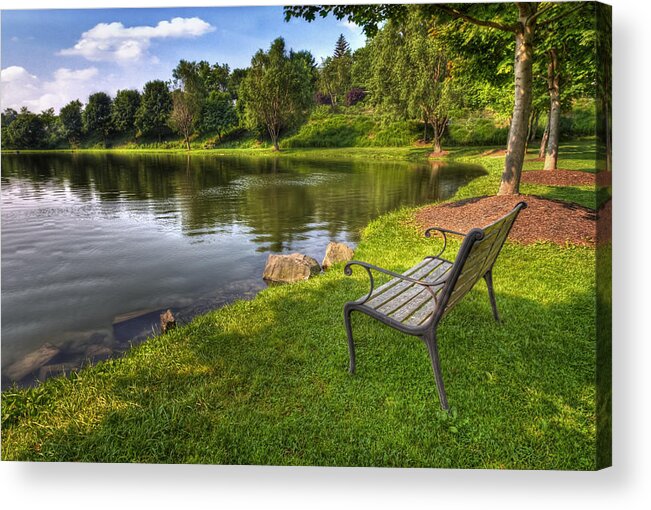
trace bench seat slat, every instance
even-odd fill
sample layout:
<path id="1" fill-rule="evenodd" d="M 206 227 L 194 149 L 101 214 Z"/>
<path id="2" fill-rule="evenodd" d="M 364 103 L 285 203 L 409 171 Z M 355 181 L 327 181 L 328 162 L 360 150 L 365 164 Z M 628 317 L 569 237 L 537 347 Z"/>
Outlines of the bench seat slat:
<path id="1" fill-rule="evenodd" d="M 399 322 L 404 322 L 412 315 L 423 308 L 427 309 L 427 316 L 435 311 L 435 303 L 431 293 L 423 286 L 396 278 L 387 283 L 392 285 L 384 292 L 368 301 L 366 305 Z M 426 259 L 428 263 L 420 266 L 419 270 L 413 272 L 409 275 L 431 283 L 444 276 L 452 268 L 452 263 L 439 259 Z M 436 296 L 443 288 L 444 283 L 430 288 Z"/>
<path id="2" fill-rule="evenodd" d="M 394 278 L 374 291 L 370 299 L 366 304 L 370 307 L 376 309 L 411 288 L 415 284 L 398 278 Z M 438 276 L 431 276 L 436 272 L 438 268 L 443 266 L 450 267 L 451 263 L 438 259 L 426 259 L 416 266 L 414 271 L 408 271 L 403 274 L 412 278 L 428 281 L 434 281 Z"/>

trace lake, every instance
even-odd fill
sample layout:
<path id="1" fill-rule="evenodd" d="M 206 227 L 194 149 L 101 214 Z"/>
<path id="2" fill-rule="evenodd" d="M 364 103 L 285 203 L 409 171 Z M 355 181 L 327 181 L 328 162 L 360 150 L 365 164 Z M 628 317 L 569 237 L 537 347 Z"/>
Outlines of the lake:
<path id="1" fill-rule="evenodd" d="M 356 245 L 362 229 L 370 220 L 388 211 L 447 198 L 470 180 L 486 173 L 481 167 L 455 164 L 279 158 L 251 158 L 207 155 L 159 154 L 2 154 L 2 348 L 3 388 L 14 381 L 24 385 L 74 367 L 90 358 L 99 359 L 123 353 L 130 345 L 151 335 L 162 311 L 171 307 L 181 322 L 233 300 L 250 297 L 265 286 L 261 276 L 268 253 L 302 252 L 321 262 L 328 242 L 335 241 Z M 36 364 L 27 376 L 14 365 L 25 358 Z M 39 357 L 38 352 L 45 343 L 50 350 Z"/>

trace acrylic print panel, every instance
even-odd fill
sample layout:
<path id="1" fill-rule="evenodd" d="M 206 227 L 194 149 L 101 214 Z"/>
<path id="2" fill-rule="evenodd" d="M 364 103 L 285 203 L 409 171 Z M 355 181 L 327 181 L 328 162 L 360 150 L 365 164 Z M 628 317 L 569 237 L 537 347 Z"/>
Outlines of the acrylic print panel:
<path id="1" fill-rule="evenodd" d="M 2 460 L 514 469 L 595 470 L 611 465 L 610 317 L 611 105 L 610 7 L 594 3 L 295 6 L 2 11 Z"/>

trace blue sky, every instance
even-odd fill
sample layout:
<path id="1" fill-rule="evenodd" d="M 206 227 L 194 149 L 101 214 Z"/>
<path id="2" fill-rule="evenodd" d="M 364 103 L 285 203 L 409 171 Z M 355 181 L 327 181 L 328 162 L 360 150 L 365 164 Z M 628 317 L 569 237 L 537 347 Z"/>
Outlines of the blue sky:
<path id="1" fill-rule="evenodd" d="M 172 70 L 180 59 L 227 63 L 233 68 L 247 66 L 252 55 L 260 48 L 267 49 L 274 38 L 282 35 L 291 49 L 311 51 L 317 60 L 331 54 L 339 34 L 343 33 L 354 50 L 363 45 L 364 38 L 359 28 L 331 17 L 308 23 L 302 20 L 284 22 L 282 6 L 258 7 L 143 8 L 129 9 L 2 10 L 1 26 L 2 108 L 26 106 L 35 113 L 52 106 L 57 110 L 69 101 L 78 98 L 84 102 L 90 93 L 102 90 L 113 95 L 120 88 L 141 88 L 146 81 L 153 79 L 170 79 Z"/>

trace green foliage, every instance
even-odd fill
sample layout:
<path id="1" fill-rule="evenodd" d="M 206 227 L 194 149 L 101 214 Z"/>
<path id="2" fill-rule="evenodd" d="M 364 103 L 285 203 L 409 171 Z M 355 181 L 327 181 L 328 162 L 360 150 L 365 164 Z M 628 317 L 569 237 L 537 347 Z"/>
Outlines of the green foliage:
<path id="1" fill-rule="evenodd" d="M 268 52 L 258 51 L 252 59 L 250 69 L 242 81 L 239 88 L 240 99 L 244 104 L 244 114 L 247 125 L 252 129 L 263 127 L 267 130 L 276 149 L 278 149 L 278 139 L 281 132 L 297 125 L 306 115 L 313 103 L 314 85 L 314 75 L 313 58 L 305 52 L 286 51 L 284 39 L 278 38 L 272 44 Z"/>
<path id="2" fill-rule="evenodd" d="M 578 136 L 593 136 L 596 132 L 596 106 L 594 100 L 590 99 L 581 99 L 576 101 L 572 108 L 565 114 L 561 116 L 560 123 L 560 133 L 566 139 Z"/>
<path id="3" fill-rule="evenodd" d="M 462 104 L 462 92 L 452 72 L 453 64 L 447 51 L 436 38 L 430 36 L 425 19 L 417 6 L 408 7 L 406 18 L 401 22 L 389 20 L 372 41 L 373 52 L 371 85 L 372 95 L 376 105 L 383 111 L 400 119 L 420 119 L 433 126 L 435 150 L 440 150 L 440 141 L 449 118 L 457 113 Z"/>
<path id="4" fill-rule="evenodd" d="M 3 127 L 7 127 L 16 119 L 18 115 L 17 111 L 11 108 L 7 108 L 0 114 L 1 118 L 0 122 Z"/>
<path id="5" fill-rule="evenodd" d="M 190 138 L 194 132 L 197 121 L 198 114 L 195 103 L 191 94 L 181 90 L 176 90 L 172 92 L 172 103 L 173 103 L 168 122 L 171 129 L 177 133 L 181 134 L 188 150 L 190 150 Z"/>
<path id="6" fill-rule="evenodd" d="M 112 111 L 111 115 L 114 128 L 116 132 L 121 134 L 128 133 L 134 133 L 136 114 L 141 102 L 141 94 L 136 90 L 118 90 L 112 106 Z"/>
<path id="7" fill-rule="evenodd" d="M 100 136 L 105 140 L 112 131 L 112 123 L 111 116 L 112 102 L 110 96 L 102 91 L 89 96 L 87 104 L 82 113 L 84 129 L 87 134 L 91 135 L 96 134 Z"/>
<path id="8" fill-rule="evenodd" d="M 319 70 L 318 83 L 319 90 L 330 98 L 330 103 L 334 108 L 345 98 L 345 94 L 349 91 L 352 85 L 352 81 L 351 74 L 353 61 L 351 52 L 348 44 L 342 33 L 337 41 L 334 52 L 332 57 L 327 57 L 323 62 Z"/>
<path id="9" fill-rule="evenodd" d="M 367 43 L 366 45 L 355 50 L 352 56 L 351 77 L 351 86 L 360 88 L 367 91 L 370 87 L 372 76 L 372 61 L 373 55 L 371 49 L 371 45 Z"/>
<path id="10" fill-rule="evenodd" d="M 59 115 L 63 130 L 63 134 L 71 146 L 75 146 L 80 142 L 83 130 L 82 109 L 82 103 L 78 100 L 74 100 L 61 108 Z"/>
<path id="11" fill-rule="evenodd" d="M 39 115 L 29 112 L 26 108 L 22 108 L 12 122 L 5 128 L 3 126 L 3 140 L 7 148 L 20 149 L 27 149 L 44 148 L 46 136 L 45 127 L 43 121 Z"/>
<path id="12" fill-rule="evenodd" d="M 228 92 L 212 92 L 206 101 L 203 108 L 202 115 L 202 132 L 207 133 L 217 133 L 220 142 L 223 135 L 237 125 L 238 119 L 233 100 Z"/>
<path id="13" fill-rule="evenodd" d="M 497 145 L 506 147 L 508 132 L 508 125 L 499 127 L 493 115 L 487 114 L 470 114 L 472 115 L 457 118 L 449 124 L 448 131 L 450 142 L 454 145 Z"/>
<path id="14" fill-rule="evenodd" d="M 159 141 L 167 126 L 169 115 L 172 109 L 172 100 L 170 92 L 166 83 L 160 80 L 156 80 L 145 83 L 140 105 L 137 111 L 135 119 L 135 124 L 141 133 L 146 135 L 153 134 L 158 136 Z"/>

